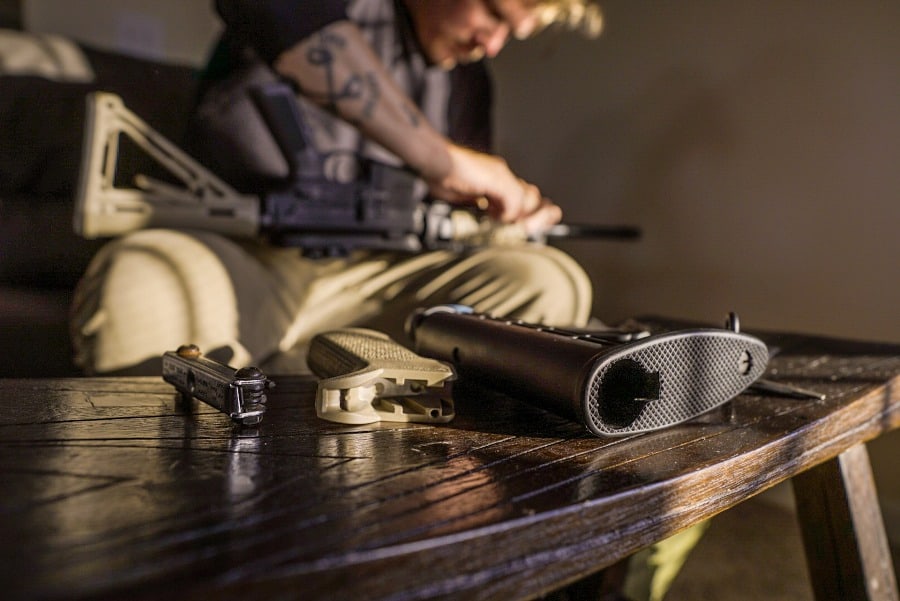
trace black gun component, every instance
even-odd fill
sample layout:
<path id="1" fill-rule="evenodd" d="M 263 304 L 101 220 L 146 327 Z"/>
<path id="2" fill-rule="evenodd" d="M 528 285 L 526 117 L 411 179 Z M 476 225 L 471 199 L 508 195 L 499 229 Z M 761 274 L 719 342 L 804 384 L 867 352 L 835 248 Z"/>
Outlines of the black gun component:
<path id="1" fill-rule="evenodd" d="M 272 84 L 252 89 L 251 95 L 289 166 L 287 187 L 263 195 L 261 222 L 262 231 L 278 244 L 309 249 L 312 253 L 342 254 L 357 248 L 396 250 L 412 252 L 423 250 L 421 195 L 416 192 L 417 177 L 406 169 L 358 157 L 352 157 L 354 176 L 345 182 L 326 176 L 325 165 L 327 157 L 316 151 L 312 135 L 301 113 L 293 91 L 287 84 Z"/>
<path id="2" fill-rule="evenodd" d="M 266 391 L 273 384 L 257 367 L 233 368 L 205 357 L 196 345 L 183 345 L 175 351 L 167 351 L 162 356 L 162 377 L 180 392 L 184 401 L 194 397 L 226 414 L 234 421 L 244 425 L 256 425 L 261 421 L 265 411 Z"/>
<path id="3" fill-rule="evenodd" d="M 610 436 L 650 431 L 678 424 L 717 407 L 743 391 L 763 374 L 769 357 L 765 343 L 755 337 L 724 329 L 694 329 L 643 336 L 625 336 L 623 343 L 603 330 L 596 335 L 474 313 L 467 307 L 446 304 L 413 315 L 407 327 L 417 353 L 453 364 L 461 380 L 487 385 L 582 423 L 595 435 Z"/>

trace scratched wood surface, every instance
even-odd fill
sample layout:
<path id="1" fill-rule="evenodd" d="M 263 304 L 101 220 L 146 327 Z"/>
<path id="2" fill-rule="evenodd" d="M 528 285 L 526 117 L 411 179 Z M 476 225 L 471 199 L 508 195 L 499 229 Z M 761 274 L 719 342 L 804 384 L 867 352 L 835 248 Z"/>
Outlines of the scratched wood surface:
<path id="1" fill-rule="evenodd" d="M 199 403 L 186 413 L 170 385 L 154 378 L 106 379 L 0 380 L 1 573 L 6 598 L 300 598 L 305 599 L 532 598 L 572 582 L 682 528 L 728 508 L 762 490 L 900 425 L 900 346 L 870 345 L 792 336 L 770 336 L 781 351 L 769 365 L 771 378 L 827 393 L 823 402 L 746 394 L 690 423 L 653 433 L 621 439 L 595 439 L 575 424 L 493 393 L 468 389 L 457 394 L 457 419 L 440 427 L 388 424 L 348 427 L 317 420 L 312 402 L 316 383 L 304 378 L 278 378 L 263 423 L 255 430 L 236 430 L 225 416 Z"/>

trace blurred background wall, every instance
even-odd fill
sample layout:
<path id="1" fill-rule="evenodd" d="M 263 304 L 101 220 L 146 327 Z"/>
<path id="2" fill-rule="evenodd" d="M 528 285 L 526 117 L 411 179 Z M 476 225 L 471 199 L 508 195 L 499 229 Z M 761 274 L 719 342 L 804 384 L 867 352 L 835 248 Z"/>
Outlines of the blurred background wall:
<path id="1" fill-rule="evenodd" d="M 640 242 L 581 241 L 564 244 L 589 271 L 596 288 L 595 314 L 607 321 L 648 313 L 721 322 L 729 310 L 737 311 L 746 327 L 784 329 L 900 343 L 900 167 L 900 4 L 894 0 L 861 0 L 840 3 L 809 0 L 762 0 L 746 3 L 709 0 L 603 0 L 606 28 L 598 40 L 548 33 L 526 43 L 513 43 L 491 64 L 497 80 L 498 149 L 515 168 L 563 206 L 569 221 L 638 224 L 645 233 Z M 219 28 L 209 0 L 24 0 L 20 15 L 29 29 L 64 33 L 99 46 L 151 58 L 200 65 Z M 893 466 L 900 442 L 896 433 L 870 447 L 893 541 L 900 541 L 900 481 Z"/>
<path id="2" fill-rule="evenodd" d="M 100 0 L 20 0 L 22 17 L 25 27 L 30 30 L 65 34 L 102 49 L 114 50 L 145 58 L 199 66 L 207 54 L 219 28 L 218 20 L 213 10 L 213 0 L 118 0 L 111 2 Z"/>
<path id="3" fill-rule="evenodd" d="M 603 0 L 606 28 L 596 41 L 572 35 L 543 35 L 526 43 L 513 43 L 496 59 L 498 147 L 513 166 L 563 206 L 569 221 L 639 224 L 645 232 L 641 242 L 578 242 L 565 245 L 590 272 L 596 290 L 595 315 L 610 321 L 647 313 L 720 321 L 730 309 L 738 312 L 745 327 L 773 328 L 900 343 L 900 91 L 900 3 L 890 0 L 859 0 L 850 4 L 809 0 L 762 0 L 748 3 L 712 1 Z M 895 545 L 900 546 L 900 481 L 894 464 L 900 451 L 900 433 L 895 432 L 869 445 L 888 529 Z"/>
<path id="4" fill-rule="evenodd" d="M 864 0 L 851 3 L 763 0 L 757 2 L 605 0 L 606 30 L 597 41 L 555 35 L 512 46 L 497 59 L 499 147 L 512 164 L 565 207 L 568 220 L 640 224 L 646 234 L 639 244 L 583 243 L 568 245 L 592 274 L 597 292 L 596 314 L 608 319 L 648 312 L 716 320 L 735 309 L 748 325 L 900 341 L 900 168 L 900 2 Z"/>

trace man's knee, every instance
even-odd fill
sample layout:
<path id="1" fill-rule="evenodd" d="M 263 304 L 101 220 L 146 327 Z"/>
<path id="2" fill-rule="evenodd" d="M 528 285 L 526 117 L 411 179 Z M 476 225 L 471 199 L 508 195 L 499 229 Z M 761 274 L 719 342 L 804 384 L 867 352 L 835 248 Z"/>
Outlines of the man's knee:
<path id="1" fill-rule="evenodd" d="M 458 302 L 469 305 L 479 311 L 514 317 L 527 321 L 552 325 L 584 325 L 590 316 L 592 297 L 590 280 L 582 268 L 569 256 L 555 248 L 535 245 L 490 248 L 480 251 L 461 263 L 460 267 L 470 274 L 456 289 Z"/>
<path id="2" fill-rule="evenodd" d="M 182 233 L 159 230 L 145 230 L 109 243 L 95 258 L 77 289 L 73 306 L 72 333 L 78 364 L 89 373 L 120 371 L 152 361 L 164 352 L 190 341 L 208 349 L 232 342 L 237 338 L 237 315 L 230 277 L 215 255 L 195 238 Z"/>

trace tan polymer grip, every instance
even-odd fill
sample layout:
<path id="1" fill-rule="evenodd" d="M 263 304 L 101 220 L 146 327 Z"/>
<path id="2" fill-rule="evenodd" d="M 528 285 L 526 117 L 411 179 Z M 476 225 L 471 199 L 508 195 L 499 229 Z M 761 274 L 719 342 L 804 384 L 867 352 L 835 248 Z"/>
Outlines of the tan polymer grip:
<path id="1" fill-rule="evenodd" d="M 385 334 L 374 330 L 358 328 L 344 328 L 319 334 L 312 339 L 308 355 L 308 364 L 313 373 L 320 378 L 316 402 L 317 415 L 326 420 L 347 424 L 363 424 L 378 421 L 413 422 L 446 422 L 453 418 L 454 411 L 448 385 L 455 377 L 452 368 L 436 360 L 422 357 L 400 345 Z"/>

